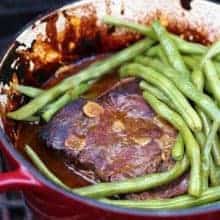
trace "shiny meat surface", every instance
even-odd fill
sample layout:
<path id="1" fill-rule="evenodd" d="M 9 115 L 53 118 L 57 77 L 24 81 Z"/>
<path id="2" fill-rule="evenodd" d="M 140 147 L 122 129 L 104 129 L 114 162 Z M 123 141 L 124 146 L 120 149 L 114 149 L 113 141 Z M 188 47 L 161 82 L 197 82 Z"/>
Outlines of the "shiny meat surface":
<path id="1" fill-rule="evenodd" d="M 138 82 L 133 80 L 128 81 L 124 81 L 118 84 L 101 96 L 94 100 L 87 100 L 81 98 L 65 107 L 47 124 L 41 130 L 40 135 L 48 147 L 61 151 L 66 155 L 68 165 L 73 167 L 88 177 L 96 181 L 114 181 L 143 175 L 149 173 L 153 173 L 169 169 L 174 163 L 171 158 L 170 154 L 170 150 L 175 141 L 176 135 L 176 131 L 168 123 L 157 117 L 149 105 L 144 100 L 138 87 Z M 174 190 L 174 195 L 183 193 L 187 190 L 183 187 L 179 187 L 180 189 Z M 167 193 L 167 196 L 171 195 L 173 193 Z M 177 185 L 182 183 L 177 181 Z"/>

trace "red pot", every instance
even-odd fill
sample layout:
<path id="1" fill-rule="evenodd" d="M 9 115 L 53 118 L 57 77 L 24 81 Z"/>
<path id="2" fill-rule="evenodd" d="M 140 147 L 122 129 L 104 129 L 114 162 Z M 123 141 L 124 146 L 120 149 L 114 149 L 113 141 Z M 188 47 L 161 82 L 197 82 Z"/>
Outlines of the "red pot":
<path id="1" fill-rule="evenodd" d="M 220 204 L 216 203 L 200 207 L 174 211 L 156 211 L 128 209 L 110 206 L 68 192 L 49 181 L 43 176 L 27 161 L 23 157 L 15 148 L 4 129 L 0 129 L 0 147 L 11 166 L 11 171 L 0 174 L 0 192 L 11 190 L 22 190 L 27 204 L 33 212 L 37 219 L 62 219 L 85 220 L 91 219 L 98 220 L 113 220 L 167 219 L 218 219 L 220 216 Z M 135 1 L 135 6 L 132 0 L 122 1 L 124 0 L 114 1 L 90 0 L 76 3 L 57 10 L 41 18 L 29 25 L 16 37 L 16 41 L 22 43 L 28 47 L 36 38 L 37 34 L 47 35 L 44 32 L 44 25 L 48 20 L 53 19 L 55 15 L 59 14 L 65 10 L 69 10 L 69 13 L 79 17 L 95 19 L 96 23 L 88 24 L 86 31 L 89 33 L 79 37 L 78 41 L 81 37 L 90 39 L 98 37 L 92 34 L 96 30 L 101 29 L 97 33 L 109 40 L 103 47 L 103 42 L 99 39 L 99 46 L 102 45 L 103 51 L 107 51 L 117 49 L 125 45 L 136 38 L 133 34 L 122 32 L 117 32 L 117 35 L 103 31 L 104 26 L 97 22 L 102 15 L 106 13 L 124 17 L 134 20 L 138 20 L 144 22 L 148 22 L 156 17 L 167 22 L 170 29 L 176 32 L 184 34 L 188 36 L 193 33 L 196 40 L 207 42 L 213 41 L 220 36 L 220 6 L 205 1 L 195 0 L 192 5 L 192 10 L 188 12 L 181 8 L 178 0 L 156 0 L 152 1 L 142 0 Z M 0 78 L 6 82 L 10 79 L 11 65 L 14 58 L 14 53 L 17 48 L 17 44 L 15 42 L 8 50 L 0 65 Z M 62 27 L 58 25 L 57 30 Z M 114 45 L 109 43 L 114 41 Z M 22 78 L 26 79 L 25 74 Z M 97 50 L 96 44 L 94 48 Z"/>

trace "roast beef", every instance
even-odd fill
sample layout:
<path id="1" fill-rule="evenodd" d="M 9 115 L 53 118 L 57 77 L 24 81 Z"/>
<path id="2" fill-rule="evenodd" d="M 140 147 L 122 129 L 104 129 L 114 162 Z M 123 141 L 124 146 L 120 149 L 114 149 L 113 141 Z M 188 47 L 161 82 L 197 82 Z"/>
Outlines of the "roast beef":
<path id="1" fill-rule="evenodd" d="M 175 142 L 177 132 L 172 126 L 157 116 L 151 108 L 145 101 L 142 96 L 136 80 L 126 80 L 119 83 L 99 97 L 93 100 L 80 98 L 65 107 L 56 114 L 51 121 L 44 126 L 41 130 L 40 135 L 48 147 L 61 152 L 66 155 L 68 167 L 72 167 L 96 182 L 104 182 L 121 180 L 144 175 L 150 173 L 165 171 L 169 169 L 173 166 L 174 162 L 171 157 L 171 148 Z M 151 191 L 127 196 L 130 198 L 137 198 L 141 199 L 150 197 L 171 197 L 186 192 L 187 186 L 187 177 L 185 175 L 170 185 Z"/>

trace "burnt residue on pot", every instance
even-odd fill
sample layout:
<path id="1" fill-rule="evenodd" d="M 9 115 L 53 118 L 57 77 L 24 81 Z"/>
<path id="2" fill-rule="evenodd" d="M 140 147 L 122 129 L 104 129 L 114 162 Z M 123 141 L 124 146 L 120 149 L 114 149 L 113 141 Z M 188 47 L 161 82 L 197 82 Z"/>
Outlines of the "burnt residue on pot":
<path id="1" fill-rule="evenodd" d="M 180 0 L 181 5 L 184 9 L 189 10 L 191 9 L 191 4 L 192 0 Z"/>
<path id="2" fill-rule="evenodd" d="M 5 82 L 9 81 L 9 78 L 15 71 L 18 76 L 19 82 L 30 85 L 39 86 L 55 73 L 58 68 L 64 65 L 76 62 L 86 57 L 103 53 L 108 53 L 116 51 L 132 43 L 141 37 L 137 34 L 124 29 L 114 28 L 102 24 L 97 16 L 95 7 L 91 4 L 82 5 L 84 6 L 67 9 L 53 13 L 37 22 L 23 34 L 28 36 L 23 38 L 16 43 L 2 66 L 1 71 L 0 79 Z M 206 32 L 201 28 L 196 28 L 184 23 L 178 23 L 174 20 L 171 20 L 168 14 L 158 9 L 157 8 L 154 12 L 141 19 L 142 23 L 150 24 L 153 20 L 158 19 L 171 31 L 178 34 L 187 39 L 205 44 L 209 43 Z M 123 3 L 121 5 L 122 13 L 120 9 L 121 15 L 126 14 L 126 8 Z"/>

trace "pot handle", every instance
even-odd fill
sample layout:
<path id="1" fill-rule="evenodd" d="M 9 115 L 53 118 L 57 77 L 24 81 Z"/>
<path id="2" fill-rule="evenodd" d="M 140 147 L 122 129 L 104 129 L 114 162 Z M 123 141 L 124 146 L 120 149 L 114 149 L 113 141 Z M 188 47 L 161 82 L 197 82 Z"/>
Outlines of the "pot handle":
<path id="1" fill-rule="evenodd" d="M 33 186 L 36 187 L 36 186 L 39 187 L 40 186 L 39 182 L 34 179 L 28 172 L 27 170 L 22 167 L 19 167 L 15 169 L 15 170 L 7 172 L 0 173 L 0 193 L 3 192 L 10 190 L 23 190 L 32 189 L 33 191 Z"/>
<path id="2" fill-rule="evenodd" d="M 23 165 L 19 164 L 19 162 L 15 159 L 7 148 L 6 146 L 11 145 L 9 141 L 4 137 L 2 136 L 2 132 L 0 128 L 0 149 L 3 154 L 8 160 L 9 161 L 12 168 L 12 170 L 1 173 L 0 174 L 0 193 L 3 192 L 10 190 L 23 190 L 30 189 L 32 190 L 40 187 L 41 186 L 40 182 L 35 179 Z"/>

